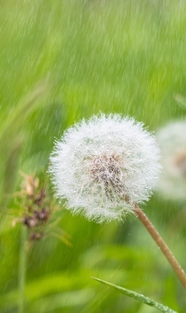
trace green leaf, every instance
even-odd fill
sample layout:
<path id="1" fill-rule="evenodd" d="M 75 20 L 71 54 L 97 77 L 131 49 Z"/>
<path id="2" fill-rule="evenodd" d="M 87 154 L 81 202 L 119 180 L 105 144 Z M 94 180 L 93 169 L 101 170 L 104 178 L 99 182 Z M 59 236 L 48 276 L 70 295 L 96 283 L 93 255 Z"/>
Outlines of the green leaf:
<path id="1" fill-rule="evenodd" d="M 166 313 L 177 313 L 177 312 L 160 303 L 154 301 L 147 297 L 143 295 L 130 290 L 124 288 L 108 282 L 94 277 L 90 277 L 93 279 L 101 283 L 111 287 L 128 296 L 134 299 L 150 306 L 156 308 L 160 311 Z"/>

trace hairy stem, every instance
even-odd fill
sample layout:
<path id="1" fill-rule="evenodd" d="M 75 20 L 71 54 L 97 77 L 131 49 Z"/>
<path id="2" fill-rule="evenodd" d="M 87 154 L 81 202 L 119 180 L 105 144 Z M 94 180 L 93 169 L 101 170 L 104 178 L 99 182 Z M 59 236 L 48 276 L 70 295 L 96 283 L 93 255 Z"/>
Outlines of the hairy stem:
<path id="1" fill-rule="evenodd" d="M 27 231 L 26 227 L 22 226 L 21 227 L 21 233 L 20 244 L 19 263 L 19 295 L 18 312 L 21 313 L 25 312 L 24 307 L 24 300 L 25 296 L 24 294 L 25 284 L 26 270 L 27 256 L 26 249 Z"/>
<path id="2" fill-rule="evenodd" d="M 154 240 L 165 256 L 175 272 L 177 276 L 185 288 L 186 288 L 186 275 L 184 271 L 172 253 L 169 248 L 159 234 L 151 222 L 142 210 L 135 204 L 134 211 L 139 220 L 141 221 Z"/>

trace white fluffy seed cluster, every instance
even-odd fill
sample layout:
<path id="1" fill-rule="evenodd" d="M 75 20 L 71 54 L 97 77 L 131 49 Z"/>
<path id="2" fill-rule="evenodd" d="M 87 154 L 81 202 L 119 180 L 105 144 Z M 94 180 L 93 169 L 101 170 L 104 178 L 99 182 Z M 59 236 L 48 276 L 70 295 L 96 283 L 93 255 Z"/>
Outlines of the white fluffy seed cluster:
<path id="1" fill-rule="evenodd" d="M 122 118 L 119 114 L 107 115 L 102 114 L 98 116 L 93 116 L 90 120 L 81 122 L 68 129 L 60 140 L 55 143 L 55 146 L 50 158 L 50 171 L 57 195 L 61 199 L 65 199 L 67 208 L 74 213 L 84 213 L 87 218 L 101 222 L 105 220 L 120 219 L 126 213 L 133 212 L 133 203 L 142 203 L 149 198 L 156 183 L 160 169 L 159 161 L 159 150 L 153 136 L 143 128 L 142 124 L 137 122 L 131 118 Z"/>
<path id="2" fill-rule="evenodd" d="M 161 162 L 163 169 L 158 186 L 158 190 L 161 195 L 166 199 L 184 201 L 186 200 L 186 121 L 182 120 L 182 121 L 178 120 L 170 123 L 161 128 L 157 133 L 157 140 L 161 150 Z"/>

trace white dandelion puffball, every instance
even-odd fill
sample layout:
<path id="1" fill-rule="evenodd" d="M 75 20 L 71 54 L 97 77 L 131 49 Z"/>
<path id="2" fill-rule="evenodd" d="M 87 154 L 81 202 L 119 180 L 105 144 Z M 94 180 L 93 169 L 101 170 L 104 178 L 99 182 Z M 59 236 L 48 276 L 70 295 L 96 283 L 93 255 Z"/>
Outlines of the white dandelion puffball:
<path id="1" fill-rule="evenodd" d="M 178 200 L 182 201 L 186 200 L 186 121 L 179 121 L 179 120 L 170 123 L 160 129 L 157 133 L 157 140 L 159 144 L 161 151 L 162 156 L 161 161 L 163 168 L 162 174 L 160 178 L 158 192 L 165 198 L 172 200 Z"/>
<path id="2" fill-rule="evenodd" d="M 83 120 L 66 131 L 61 139 L 56 144 L 50 158 L 50 166 L 49 171 L 52 175 L 53 182 L 55 186 L 57 197 L 66 200 L 67 209 L 75 213 L 83 212 L 87 218 L 102 222 L 103 220 L 120 219 L 125 212 L 133 212 L 133 207 L 134 203 L 142 203 L 149 198 L 156 183 L 160 168 L 159 161 L 159 150 L 153 136 L 143 128 L 142 124 L 137 122 L 131 118 L 122 118 L 119 114 L 107 115 L 102 114 L 98 116 L 94 116 L 88 121 Z"/>

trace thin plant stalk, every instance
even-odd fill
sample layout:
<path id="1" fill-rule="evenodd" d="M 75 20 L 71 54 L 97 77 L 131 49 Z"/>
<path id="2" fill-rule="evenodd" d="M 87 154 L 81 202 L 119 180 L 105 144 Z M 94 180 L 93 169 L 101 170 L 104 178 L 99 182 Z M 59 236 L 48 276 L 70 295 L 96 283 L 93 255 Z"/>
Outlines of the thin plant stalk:
<path id="1" fill-rule="evenodd" d="M 161 250 L 168 261 L 172 267 L 176 274 L 179 279 L 185 288 L 186 288 L 186 275 L 184 271 L 167 245 L 161 237 L 151 222 L 146 215 L 139 207 L 137 204 L 135 204 L 134 211 L 139 220 L 141 221 L 156 243 Z"/>
<path id="2" fill-rule="evenodd" d="M 21 227 L 21 233 L 20 244 L 19 263 L 19 295 L 18 312 L 20 313 L 24 313 L 25 295 L 25 282 L 26 276 L 27 258 L 26 245 L 27 235 L 27 231 L 26 227 L 22 226 Z"/>

